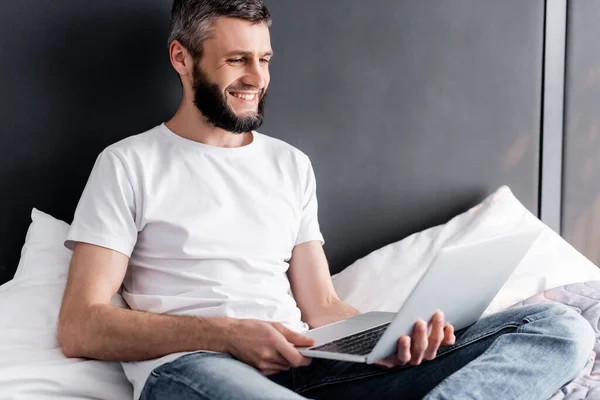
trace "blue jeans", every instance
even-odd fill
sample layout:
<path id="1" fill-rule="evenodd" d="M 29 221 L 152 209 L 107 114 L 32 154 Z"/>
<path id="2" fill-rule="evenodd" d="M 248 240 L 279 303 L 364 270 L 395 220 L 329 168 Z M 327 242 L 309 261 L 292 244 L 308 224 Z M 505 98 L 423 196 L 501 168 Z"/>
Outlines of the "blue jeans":
<path id="1" fill-rule="evenodd" d="M 434 360 L 422 362 L 419 366 L 401 366 L 390 369 L 379 366 L 314 358 L 309 366 L 298 367 L 266 377 L 252 367 L 227 354 L 217 353 L 196 353 L 185 355 L 152 371 L 142 391 L 141 400 L 160 399 L 301 399 L 305 398 L 320 399 L 481 399 L 546 399 L 577 376 L 584 367 L 595 342 L 594 331 L 585 319 L 570 307 L 557 303 L 538 303 L 508 309 L 480 320 L 474 324 L 455 333 L 456 341 L 454 345 L 441 348 Z"/>

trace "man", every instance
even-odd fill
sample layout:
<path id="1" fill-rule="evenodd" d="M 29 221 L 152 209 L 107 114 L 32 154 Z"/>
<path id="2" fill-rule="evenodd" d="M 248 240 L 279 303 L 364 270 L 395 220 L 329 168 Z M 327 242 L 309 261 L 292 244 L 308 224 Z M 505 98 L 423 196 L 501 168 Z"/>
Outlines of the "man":
<path id="1" fill-rule="evenodd" d="M 138 399 L 233 399 L 366 398 L 400 398 L 545 399 L 580 372 L 593 345 L 593 330 L 581 316 L 566 306 L 542 304 L 516 308 L 493 315 L 455 333 L 438 312 L 429 322 L 417 321 L 412 336 L 399 338 L 396 353 L 374 365 L 305 358 L 294 348 L 314 343 L 300 333 L 359 313 L 339 299 L 332 286 L 317 217 L 316 182 L 310 161 L 304 153 L 281 141 L 255 131 L 262 123 L 272 52 L 269 35 L 270 15 L 261 0 L 174 0 L 170 41 L 170 59 L 183 84 L 183 100 L 171 121 L 107 147 L 98 157 L 79 203 L 66 245 L 74 250 L 59 320 L 59 341 L 66 356 L 121 361 Z M 122 295 L 132 310 L 113 307 L 109 301 L 123 284 Z"/>

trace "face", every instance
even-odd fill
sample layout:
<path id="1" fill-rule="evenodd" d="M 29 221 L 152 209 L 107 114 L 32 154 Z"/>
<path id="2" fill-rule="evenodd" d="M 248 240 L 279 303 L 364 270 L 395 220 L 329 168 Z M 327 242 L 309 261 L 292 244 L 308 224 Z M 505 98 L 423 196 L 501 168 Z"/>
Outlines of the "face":
<path id="1" fill-rule="evenodd" d="M 269 79 L 269 62 L 272 54 L 269 31 L 266 24 L 254 25 L 247 21 L 234 18 L 219 18 L 215 21 L 212 37 L 203 43 L 203 55 L 199 63 L 194 64 L 193 81 L 194 103 L 201 113 L 206 117 L 207 121 L 215 126 L 233 133 L 242 133 L 259 128 L 263 121 L 264 106 Z"/>

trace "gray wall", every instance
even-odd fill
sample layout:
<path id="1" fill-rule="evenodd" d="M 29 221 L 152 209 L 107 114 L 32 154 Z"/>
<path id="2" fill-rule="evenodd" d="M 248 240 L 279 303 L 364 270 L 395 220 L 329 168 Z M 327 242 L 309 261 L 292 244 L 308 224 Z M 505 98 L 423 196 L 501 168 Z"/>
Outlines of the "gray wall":
<path id="1" fill-rule="evenodd" d="M 321 224 L 326 241 L 325 250 L 334 272 L 368 252 L 416 231 L 443 222 L 474 204 L 500 185 L 507 184 L 530 210 L 537 214 L 539 189 L 539 162 L 544 6 L 544 1 L 520 1 L 443 0 L 415 1 L 379 0 L 367 3 L 363 0 L 293 1 L 276 0 L 269 3 L 273 16 L 272 39 L 275 55 L 272 65 L 272 89 L 265 130 L 306 150 L 313 161 L 317 177 Z"/>
<path id="2" fill-rule="evenodd" d="M 0 119 L 2 126 L 0 134 L 0 209 L 2 220 L 0 224 L 0 283 L 12 278 L 30 220 L 31 207 L 36 207 L 68 222 L 72 220 L 73 213 L 96 156 L 108 144 L 149 128 L 168 118 L 178 105 L 180 92 L 178 80 L 169 63 L 166 39 L 170 17 L 170 0 L 112 0 L 100 1 L 56 0 L 50 1 L 20 0 L 16 1 L 0 1 Z"/>
<path id="3" fill-rule="evenodd" d="M 537 214 L 539 193 L 544 10 L 544 0 L 373 0 L 267 0 L 273 15 L 272 42 L 275 52 L 264 133 L 292 143 L 311 156 L 317 176 L 321 226 L 326 240 L 325 250 L 334 273 L 375 249 L 423 229 L 441 223 L 472 206 L 502 184 L 508 184 L 528 208 Z M 0 228 L 0 283 L 12 277 L 29 221 L 29 211 L 34 206 L 69 222 L 96 155 L 108 144 L 167 120 L 177 105 L 180 88 L 168 61 L 166 47 L 170 0 L 105 0 L 101 1 L 57 0 L 50 2 L 25 0 L 0 2 L 0 116 L 4 124 L 0 136 L 0 207 L 4 218 Z"/>
<path id="4" fill-rule="evenodd" d="M 599 49 L 600 37 L 600 0 L 577 0 L 569 2 L 568 14 L 565 110 L 565 123 L 563 193 L 563 236 L 595 263 L 600 266 L 600 53 Z"/>

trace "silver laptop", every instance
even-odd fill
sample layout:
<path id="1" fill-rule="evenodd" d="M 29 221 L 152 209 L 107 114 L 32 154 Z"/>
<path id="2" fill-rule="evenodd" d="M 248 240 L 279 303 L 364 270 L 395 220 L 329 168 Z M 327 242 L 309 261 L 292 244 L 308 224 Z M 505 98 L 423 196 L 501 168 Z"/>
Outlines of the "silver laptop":
<path id="1" fill-rule="evenodd" d="M 541 232 L 540 227 L 508 234 L 474 242 L 443 248 L 414 288 L 404 304 L 397 313 L 391 312 L 370 312 L 308 331 L 303 335 L 316 339 L 315 345 L 310 347 L 298 347 L 299 352 L 306 356 L 356 362 L 364 362 L 371 364 L 392 354 L 397 351 L 397 340 L 404 335 L 410 335 L 416 321 L 422 319 L 428 322 L 438 309 L 444 313 L 446 321 L 453 325 L 456 330 L 469 326 L 478 320 L 520 262 Z"/>

